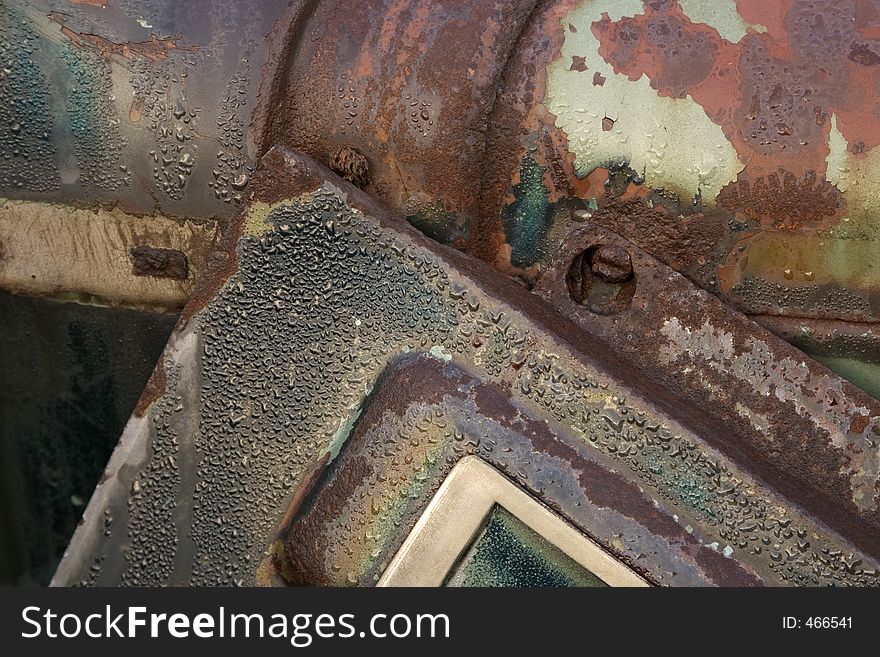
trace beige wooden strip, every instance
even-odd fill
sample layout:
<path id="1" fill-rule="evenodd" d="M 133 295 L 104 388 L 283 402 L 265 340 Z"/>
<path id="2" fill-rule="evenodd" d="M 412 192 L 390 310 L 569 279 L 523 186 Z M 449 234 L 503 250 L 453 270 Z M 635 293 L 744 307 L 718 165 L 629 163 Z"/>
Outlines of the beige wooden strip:
<path id="1" fill-rule="evenodd" d="M 218 224 L 214 221 L 196 223 L 154 215 L 132 215 L 115 208 L 83 209 L 57 204 L 0 199 L 0 288 L 9 292 L 105 304 L 173 311 L 181 308 L 191 294 L 195 280 L 204 267 L 219 234 Z M 132 249 L 140 246 L 181 251 L 188 261 L 188 276 L 184 279 L 137 275 L 133 273 Z"/>

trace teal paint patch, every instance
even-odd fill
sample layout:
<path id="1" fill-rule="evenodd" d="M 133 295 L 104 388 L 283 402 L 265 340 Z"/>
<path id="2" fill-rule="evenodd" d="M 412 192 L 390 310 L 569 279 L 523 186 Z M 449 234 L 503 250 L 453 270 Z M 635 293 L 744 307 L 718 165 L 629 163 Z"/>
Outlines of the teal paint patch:
<path id="1" fill-rule="evenodd" d="M 86 189 L 115 190 L 130 184 L 130 174 L 128 168 L 120 162 L 125 143 L 112 102 L 112 87 L 110 81 L 110 65 L 98 54 L 75 50 L 68 43 L 61 49 L 61 56 L 67 67 L 70 77 L 66 106 L 69 117 L 70 130 L 75 140 L 75 151 L 79 161 L 80 181 Z"/>
<path id="2" fill-rule="evenodd" d="M 544 170 L 530 154 L 522 160 L 520 167 L 520 182 L 513 187 L 514 201 L 502 209 L 502 220 L 507 241 L 512 248 L 511 263 L 518 267 L 528 267 L 539 261 L 546 244 L 546 237 L 552 222 L 552 205 L 549 200 L 549 190 L 543 183 Z"/>
<path id="3" fill-rule="evenodd" d="M 408 222 L 428 237 L 444 244 L 453 244 L 460 239 L 467 239 L 469 232 L 469 223 L 466 218 L 444 209 L 442 204 L 435 200 L 421 207 L 413 214 L 406 216 Z"/>
<path id="4" fill-rule="evenodd" d="M 0 13 L 0 104 L 0 151 L 2 158 L 0 169 L 0 189 L 11 191 L 53 192 L 61 188 L 56 163 L 56 149 L 51 140 L 52 126 L 47 79 L 38 62 L 40 45 L 37 34 L 28 26 L 27 22 L 14 8 L 4 6 Z"/>
<path id="5" fill-rule="evenodd" d="M 502 507 L 496 506 L 490 515 L 486 525 L 463 558 L 453 570 L 446 586 L 471 587 L 606 587 L 605 583 Z"/>

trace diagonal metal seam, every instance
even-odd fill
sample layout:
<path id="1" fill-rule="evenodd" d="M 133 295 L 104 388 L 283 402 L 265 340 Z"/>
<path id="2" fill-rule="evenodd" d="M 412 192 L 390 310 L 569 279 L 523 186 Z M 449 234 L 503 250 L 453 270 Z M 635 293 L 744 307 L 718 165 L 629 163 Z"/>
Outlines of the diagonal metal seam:
<path id="1" fill-rule="evenodd" d="M 572 232 L 564 241 L 548 272 L 534 290 L 596 339 L 602 340 L 643 373 L 641 378 L 657 391 L 652 398 L 660 401 L 664 390 L 674 391 L 671 402 L 682 406 L 677 412 L 694 431 L 785 494 L 813 509 L 817 516 L 859 542 L 865 550 L 874 550 L 876 543 L 878 484 L 880 403 L 778 337 L 765 330 L 617 234 L 600 226 L 588 225 Z M 565 274 L 573 257 L 597 244 L 619 245 L 632 257 L 637 293 L 628 309 L 609 318 L 594 314 L 571 299 L 565 289 Z"/>

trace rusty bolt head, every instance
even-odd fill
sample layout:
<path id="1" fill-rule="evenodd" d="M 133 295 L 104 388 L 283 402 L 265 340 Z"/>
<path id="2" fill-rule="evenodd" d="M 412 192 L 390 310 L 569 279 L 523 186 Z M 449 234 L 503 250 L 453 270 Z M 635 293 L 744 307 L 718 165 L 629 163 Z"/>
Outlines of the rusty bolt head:
<path id="1" fill-rule="evenodd" d="M 329 168 L 345 180 L 360 188 L 364 188 L 370 184 L 371 180 L 369 165 L 366 157 L 353 148 L 345 146 L 336 151 L 329 161 Z"/>
<path id="2" fill-rule="evenodd" d="M 608 283 L 621 283 L 630 279 L 633 274 L 631 259 L 629 254 L 624 248 L 614 245 L 605 245 L 596 250 L 592 257 L 591 264 L 591 269 L 594 275 Z"/>

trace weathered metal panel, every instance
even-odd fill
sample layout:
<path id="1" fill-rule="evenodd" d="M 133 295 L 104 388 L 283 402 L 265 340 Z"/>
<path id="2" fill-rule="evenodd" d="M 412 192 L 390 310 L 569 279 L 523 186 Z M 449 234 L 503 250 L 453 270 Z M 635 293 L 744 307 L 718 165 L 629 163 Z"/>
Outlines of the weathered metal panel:
<path id="1" fill-rule="evenodd" d="M 414 459 L 395 477 L 349 501 L 357 507 L 372 497 L 381 505 L 396 484 L 437 487 L 438 479 L 411 477 L 418 466 L 445 468 L 448 458 L 428 459 L 425 450 L 453 448 L 456 422 L 466 422 L 474 440 L 471 450 L 495 451 L 495 425 L 510 425 L 511 453 L 498 455 L 510 475 L 564 513 L 610 552 L 656 582 L 869 584 L 877 582 L 877 511 L 870 495 L 834 518 L 823 505 L 835 488 L 811 470 L 779 465 L 803 490 L 789 496 L 749 453 L 749 436 L 726 430 L 695 402 L 656 385 L 532 294 L 472 260 L 433 244 L 315 162 L 280 147 L 266 155 L 251 188 L 252 198 L 227 237 L 226 256 L 210 268 L 167 349 L 153 382 L 128 426 L 56 576 L 56 584 L 225 584 L 254 582 L 266 552 L 328 462 L 348 463 L 351 436 Z M 433 376 L 473 378 L 454 394 L 450 382 L 419 394 L 416 382 L 386 386 L 381 377 L 402 358 L 414 352 L 446 364 Z M 660 540 L 673 551 L 659 556 L 632 543 L 616 544 L 609 530 L 618 511 L 643 527 L 632 530 L 645 541 Z M 581 490 L 605 510 L 600 521 L 578 515 L 564 498 Z M 693 547 L 672 575 L 659 562 L 679 554 L 672 544 L 682 539 Z M 547 451 L 549 470 L 532 471 L 540 452 L 524 452 L 518 433 Z M 827 444 L 828 433 L 804 421 L 802 439 L 812 446 Z M 819 368 L 813 376 L 826 376 L 829 388 L 841 389 L 841 382 Z M 342 477 L 356 483 L 359 469 L 341 467 Z M 876 446 L 864 445 L 866 463 L 876 456 Z M 360 527 L 350 534 L 352 550 L 359 544 Z M 361 461 L 366 467 L 382 469 L 382 460 Z M 449 389 L 449 405 L 434 397 Z M 858 528 L 846 518 L 854 513 L 863 523 Z M 403 524 L 413 521 L 415 509 L 403 515 Z M 380 397 L 364 406 L 371 389 Z"/>

